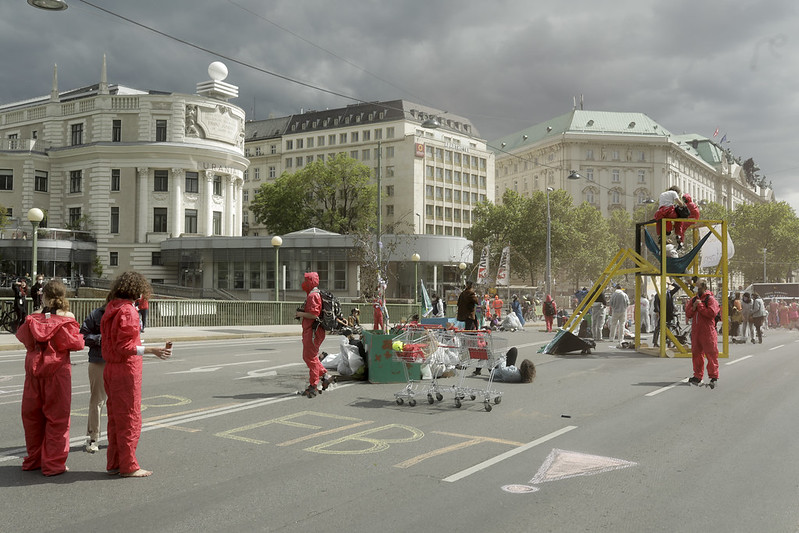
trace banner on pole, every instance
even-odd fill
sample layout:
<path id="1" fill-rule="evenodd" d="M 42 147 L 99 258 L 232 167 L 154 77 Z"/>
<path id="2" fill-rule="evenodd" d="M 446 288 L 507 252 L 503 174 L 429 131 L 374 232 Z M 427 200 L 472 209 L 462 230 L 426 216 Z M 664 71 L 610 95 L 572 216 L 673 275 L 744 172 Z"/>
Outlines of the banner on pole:
<path id="1" fill-rule="evenodd" d="M 487 284 L 488 280 L 489 262 L 489 245 L 486 245 L 482 250 L 478 266 L 477 277 L 477 285 L 483 285 Z"/>
<path id="2" fill-rule="evenodd" d="M 423 280 L 420 279 L 419 282 L 421 286 L 421 290 L 424 308 L 423 316 L 425 317 L 429 316 L 433 309 L 432 303 L 425 286 Z"/>
<path id="3" fill-rule="evenodd" d="M 501 257 L 498 269 L 496 281 L 497 286 L 503 285 L 505 286 L 509 286 L 509 263 L 510 247 L 506 246 L 502 251 Z"/>

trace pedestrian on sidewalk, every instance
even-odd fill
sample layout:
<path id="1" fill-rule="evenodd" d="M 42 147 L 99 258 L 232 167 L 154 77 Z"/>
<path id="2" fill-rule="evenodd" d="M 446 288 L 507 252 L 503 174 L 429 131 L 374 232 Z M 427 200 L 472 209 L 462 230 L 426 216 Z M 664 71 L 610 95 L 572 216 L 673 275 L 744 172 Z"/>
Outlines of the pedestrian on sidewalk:
<path id="1" fill-rule="evenodd" d="M 101 321 L 101 354 L 106 363 L 103 376 L 107 399 L 107 430 L 108 442 L 106 471 L 110 474 L 119 474 L 124 477 L 149 477 L 153 472 L 140 468 L 135 454 L 141 432 L 141 394 L 143 363 L 143 355 L 148 352 L 163 360 L 171 357 L 171 348 L 142 346 L 140 336 L 140 318 L 134 304 L 137 299 L 150 297 L 151 287 L 143 275 L 133 270 L 120 274 L 112 283 L 105 312 Z"/>
<path id="2" fill-rule="evenodd" d="M 475 308 L 479 303 L 479 298 L 473 289 L 473 282 L 470 280 L 467 281 L 464 289 L 459 296 L 457 303 L 457 313 L 456 317 L 459 322 L 464 322 L 464 330 L 478 330 L 478 324 L 476 318 Z"/>
<path id="3" fill-rule="evenodd" d="M 719 377 L 717 333 L 715 319 L 719 311 L 719 305 L 712 292 L 708 291 L 706 281 L 702 280 L 698 282 L 696 295 L 689 300 L 685 306 L 686 320 L 691 320 L 691 345 L 693 368 L 693 376 L 689 379 L 689 383 L 699 385 L 702 381 L 705 364 L 704 359 L 707 358 L 707 370 L 711 386 L 714 386 Z"/>
<path id="4" fill-rule="evenodd" d="M 629 298 L 622 288 L 621 284 L 616 284 L 615 290 L 610 299 L 611 317 L 611 339 L 617 339 L 617 348 L 621 348 L 624 340 L 624 327 L 627 316 L 627 309 L 630 304 Z"/>
<path id="5" fill-rule="evenodd" d="M 64 284 L 51 279 L 43 288 L 43 302 L 46 312 L 28 315 L 16 334 L 27 350 L 25 364 L 25 379 L 21 404 L 21 410 L 27 453 L 22 465 L 23 471 L 40 469 L 45 476 L 59 475 L 67 471 L 66 462 L 69 451 L 69 432 L 72 388 L 70 352 L 84 349 L 84 342 L 79 332 L 79 326 L 69 308 Z"/>
<path id="6" fill-rule="evenodd" d="M 751 342 L 754 343 L 754 333 L 756 333 L 758 339 L 758 343 L 762 343 L 762 328 L 765 320 L 768 314 L 764 302 L 758 293 L 754 292 L 752 296 L 752 304 L 751 319 L 754 330 Z"/>

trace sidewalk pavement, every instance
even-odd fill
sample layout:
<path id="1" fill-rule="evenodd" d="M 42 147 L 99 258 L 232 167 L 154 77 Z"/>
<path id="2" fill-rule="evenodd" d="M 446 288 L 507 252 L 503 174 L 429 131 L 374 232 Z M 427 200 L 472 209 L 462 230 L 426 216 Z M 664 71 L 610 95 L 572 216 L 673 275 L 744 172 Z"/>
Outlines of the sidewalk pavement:
<path id="1" fill-rule="evenodd" d="M 179 342 L 184 341 L 230 339 L 265 337 L 301 336 L 302 332 L 300 323 L 289 325 L 224 326 L 194 327 L 156 327 L 146 328 L 142 335 L 143 345 L 163 343 L 167 341 Z M 15 336 L 3 331 L 0 335 L 0 351 L 17 350 L 24 349 L 23 345 L 17 340 Z"/>

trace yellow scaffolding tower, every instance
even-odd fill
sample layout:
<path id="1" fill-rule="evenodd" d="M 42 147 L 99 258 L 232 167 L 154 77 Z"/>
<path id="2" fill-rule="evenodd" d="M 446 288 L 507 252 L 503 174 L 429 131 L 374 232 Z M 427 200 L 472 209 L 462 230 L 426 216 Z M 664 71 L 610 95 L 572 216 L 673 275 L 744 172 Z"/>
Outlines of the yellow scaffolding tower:
<path id="1" fill-rule="evenodd" d="M 722 334 L 722 348 L 719 352 L 720 359 L 729 357 L 728 285 L 727 224 L 725 220 L 662 219 L 658 222 L 650 222 L 637 225 L 638 237 L 636 241 L 636 249 L 621 249 L 614 257 L 601 274 L 586 297 L 579 304 L 563 328 L 572 334 L 603 290 L 609 285 L 615 276 L 635 274 L 634 320 L 635 324 L 635 347 L 637 351 L 662 357 L 691 357 L 690 338 L 683 344 L 668 327 L 666 320 L 666 309 L 668 282 L 670 278 L 691 298 L 695 295 L 692 284 L 685 281 L 695 276 L 700 277 L 699 268 L 699 254 L 695 255 L 688 265 L 680 272 L 670 272 L 667 254 L 661 253 L 659 262 L 650 262 L 641 252 L 641 232 L 646 232 L 648 227 L 661 223 L 660 250 L 666 250 L 666 222 L 688 222 L 693 223 L 690 228 L 695 246 L 699 241 L 699 228 L 704 227 L 721 243 L 721 257 L 713 272 L 705 272 L 701 277 L 709 278 L 711 289 L 713 285 L 712 280 L 720 280 L 721 289 L 719 302 L 721 310 Z M 661 340 L 658 349 L 641 342 L 641 311 L 640 304 L 643 276 L 651 277 L 659 302 L 659 325 Z M 668 340 L 674 345 L 673 351 L 667 348 Z"/>

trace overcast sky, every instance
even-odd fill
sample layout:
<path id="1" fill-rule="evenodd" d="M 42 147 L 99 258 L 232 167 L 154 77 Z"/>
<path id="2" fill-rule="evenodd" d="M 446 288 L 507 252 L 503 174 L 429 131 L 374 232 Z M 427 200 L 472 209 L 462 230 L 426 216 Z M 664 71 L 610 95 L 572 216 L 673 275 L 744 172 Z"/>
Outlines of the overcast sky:
<path id="1" fill-rule="evenodd" d="M 53 64 L 57 64 L 60 90 L 98 83 L 103 53 L 107 55 L 109 82 L 149 90 L 194 93 L 197 82 L 208 80 L 207 66 L 221 54 L 244 64 L 224 59 L 230 73 L 226 81 L 239 86 L 240 97 L 232 102 L 245 109 L 249 120 L 286 115 L 306 110 L 340 107 L 353 102 L 402 98 L 468 117 L 488 142 L 569 111 L 582 94 L 586 110 L 643 112 L 674 133 L 695 133 L 720 140 L 725 133 L 734 155 L 753 159 L 774 186 L 777 199 L 789 202 L 799 213 L 799 161 L 796 157 L 799 115 L 799 3 L 795 0 L 602 0 L 368 0 L 69 0 L 66 12 L 46 12 L 30 7 L 25 0 L 0 0 L 0 104 L 49 94 Z M 213 52 L 203 51 L 139 27 L 136 22 Z M 302 86 L 264 71 L 298 80 L 325 90 Z M 130 20 L 119 19 L 98 7 Z"/>

